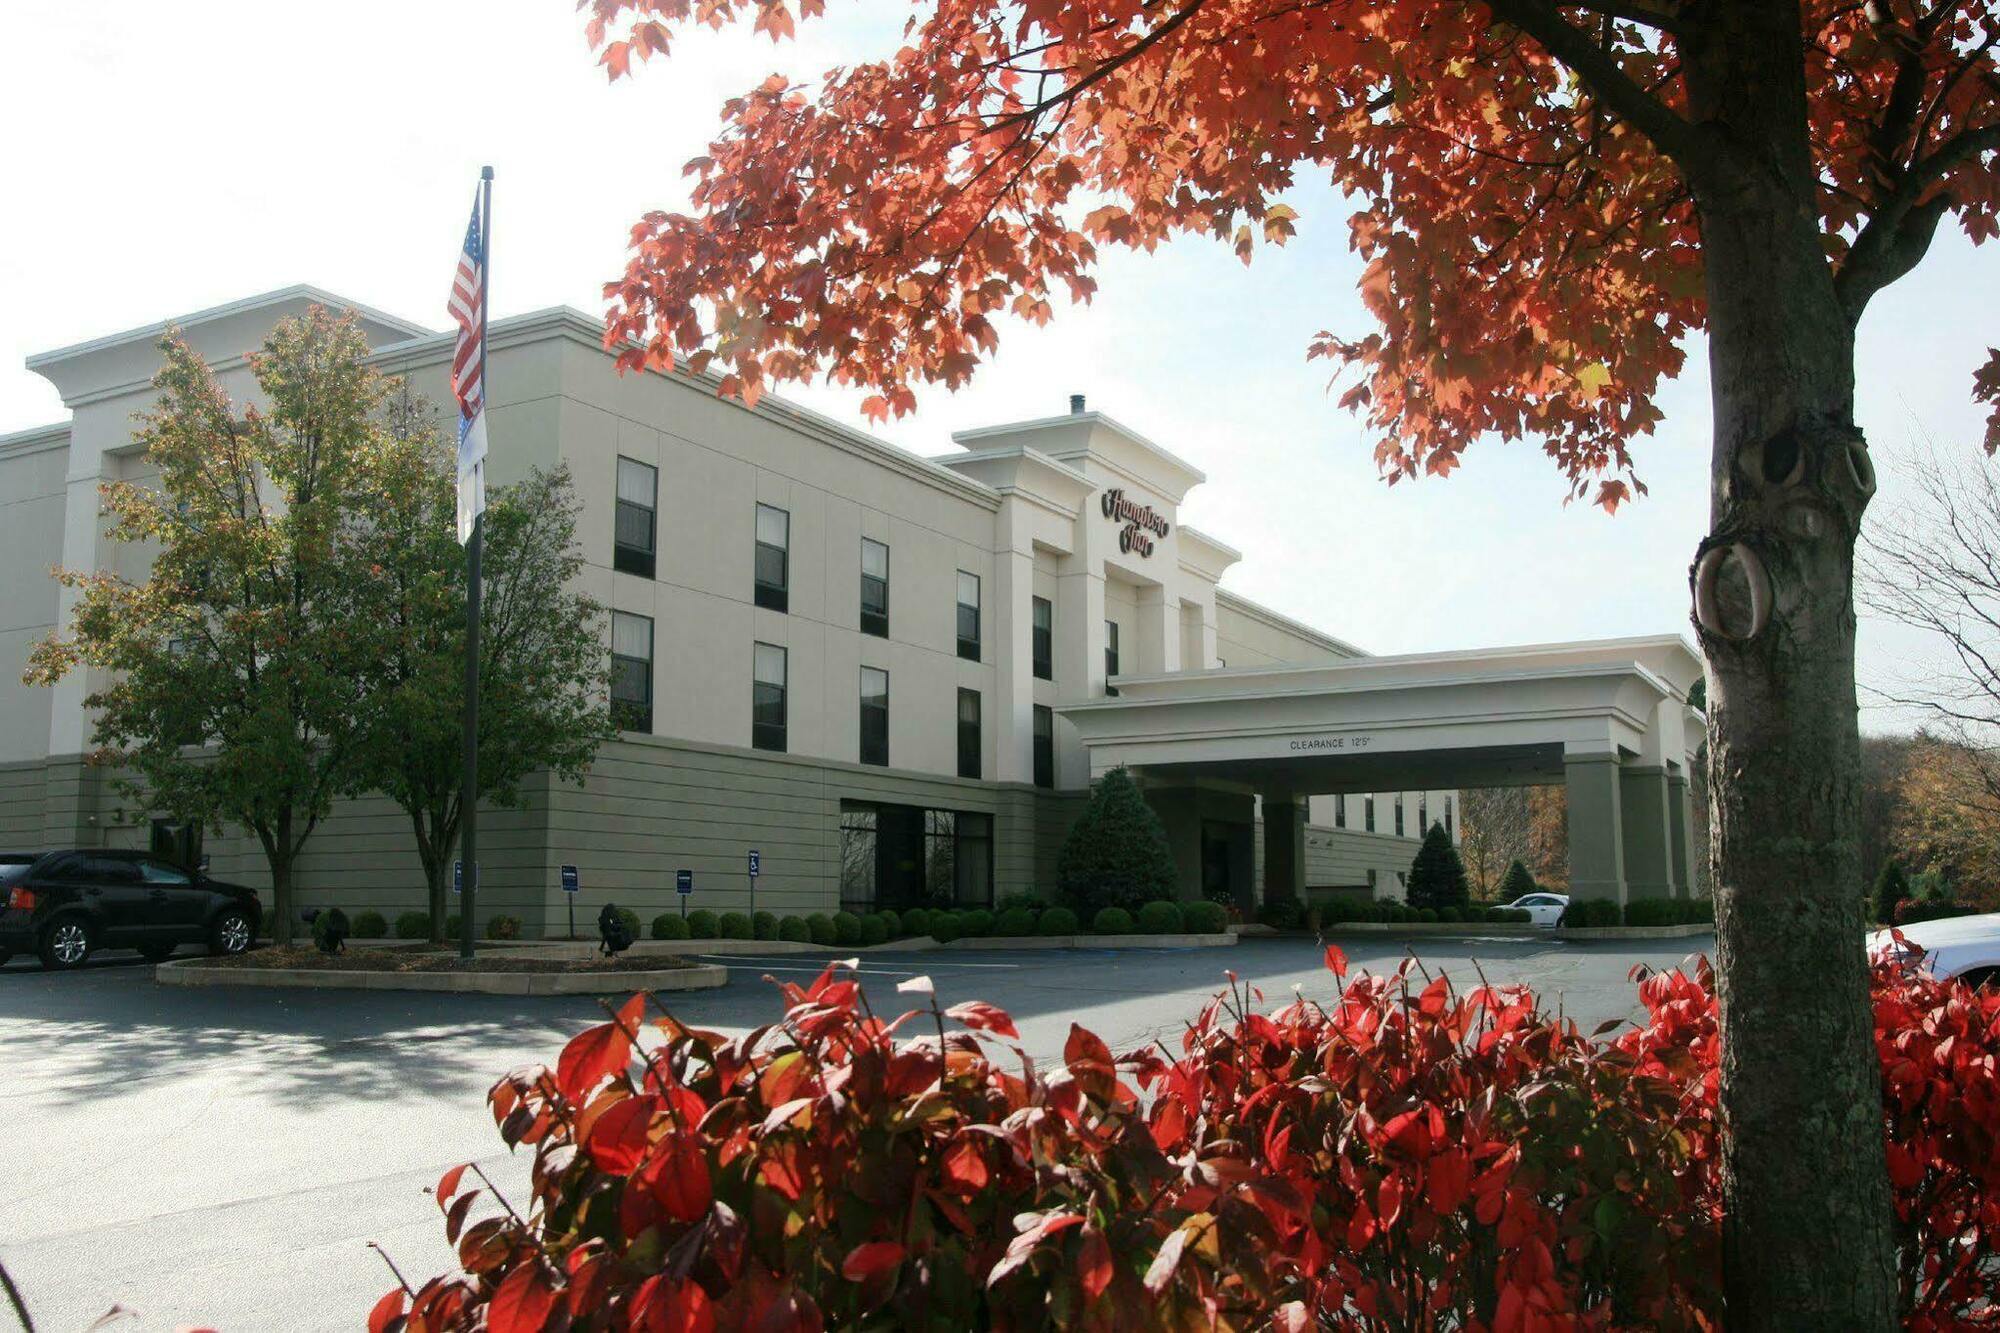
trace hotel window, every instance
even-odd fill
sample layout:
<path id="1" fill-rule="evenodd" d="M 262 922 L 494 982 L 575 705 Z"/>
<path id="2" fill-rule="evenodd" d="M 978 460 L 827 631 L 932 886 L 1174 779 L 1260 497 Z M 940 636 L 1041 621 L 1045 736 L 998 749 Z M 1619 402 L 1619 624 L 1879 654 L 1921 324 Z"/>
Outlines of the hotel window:
<path id="1" fill-rule="evenodd" d="M 889 677 L 886 671 L 865 666 L 860 669 L 860 728 L 859 761 L 864 764 L 886 766 L 889 762 Z"/>
<path id="2" fill-rule="evenodd" d="M 1428 804 L 1428 794 L 1420 794 L 1418 809 L 1418 824 L 1417 831 L 1420 836 L 1427 835 L 1430 827 Z"/>
<path id="3" fill-rule="evenodd" d="M 1105 624 L 1105 648 L 1104 653 L 1105 673 L 1107 680 L 1106 695 L 1117 696 L 1117 690 L 1108 684 L 1109 679 L 1119 674 L 1119 628 L 1117 622 L 1106 619 Z"/>
<path id="4" fill-rule="evenodd" d="M 651 618 L 613 611 L 611 628 L 612 667 L 611 705 L 614 722 L 622 730 L 650 733 L 652 729 L 652 678 L 653 622 Z"/>
<path id="5" fill-rule="evenodd" d="M 754 645 L 752 745 L 761 750 L 784 752 L 787 748 L 787 652 L 785 648 L 760 642 Z"/>
<path id="6" fill-rule="evenodd" d="M 1344 829 L 1347 825 L 1347 819 L 1344 796 L 1337 796 L 1333 797 L 1334 805 L 1334 815 L 1335 827 Z"/>
<path id="7" fill-rule="evenodd" d="M 1031 604 L 1032 616 L 1032 670 L 1034 678 L 1052 681 L 1053 642 L 1052 631 L 1052 604 L 1048 599 L 1034 597 Z"/>
<path id="8" fill-rule="evenodd" d="M 861 571 L 859 624 L 861 632 L 885 638 L 889 635 L 889 547 L 885 544 L 865 538 L 861 539 Z"/>
<path id="9" fill-rule="evenodd" d="M 926 901 L 964 907 L 984 907 L 992 904 L 992 823 L 989 815 L 930 809 L 924 811 L 924 889 Z"/>
<path id="10" fill-rule="evenodd" d="M 981 697 L 977 690 L 960 688 L 958 692 L 957 715 L 957 773 L 962 778 L 977 779 L 981 777 Z"/>
<path id="11" fill-rule="evenodd" d="M 1034 705 L 1032 711 L 1033 780 L 1034 786 L 1053 789 L 1054 784 L 1053 719 L 1052 708 L 1042 705 Z"/>
<path id="12" fill-rule="evenodd" d="M 1373 793 L 1363 797 L 1364 807 L 1364 828 L 1366 832 L 1372 833 L 1376 831 L 1376 801 Z"/>
<path id="13" fill-rule="evenodd" d="M 755 580 L 754 599 L 757 606 L 781 612 L 788 611 L 789 515 L 787 511 L 758 503 L 755 513 Z"/>
<path id="14" fill-rule="evenodd" d="M 649 578 L 655 576 L 657 536 L 656 511 L 657 473 L 655 467 L 620 456 L 617 460 L 613 569 Z"/>
<path id="15" fill-rule="evenodd" d="M 1446 796 L 1444 803 L 1444 818 L 1445 830 L 1448 836 L 1455 836 L 1454 815 L 1454 803 L 1452 797 Z"/>
<path id="16" fill-rule="evenodd" d="M 1404 805 L 1404 799 L 1402 793 L 1396 793 L 1393 803 L 1394 817 L 1394 835 L 1403 836 L 1405 832 Z"/>
<path id="17" fill-rule="evenodd" d="M 959 570 L 957 577 L 956 635 L 958 657 L 979 662 L 981 654 L 980 592 L 978 576 Z"/>

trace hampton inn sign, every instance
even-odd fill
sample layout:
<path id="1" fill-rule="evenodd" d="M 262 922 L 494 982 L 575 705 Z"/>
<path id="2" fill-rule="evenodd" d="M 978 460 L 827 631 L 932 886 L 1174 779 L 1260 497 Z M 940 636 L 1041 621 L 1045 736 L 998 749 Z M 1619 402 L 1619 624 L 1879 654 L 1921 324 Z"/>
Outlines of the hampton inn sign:
<path id="1" fill-rule="evenodd" d="M 1101 507 L 1103 515 L 1122 525 L 1119 537 L 1120 552 L 1150 557 L 1153 552 L 1153 538 L 1166 538 L 1170 528 L 1169 521 L 1148 505 L 1141 505 L 1127 499 L 1122 489 L 1112 488 L 1102 492 Z"/>

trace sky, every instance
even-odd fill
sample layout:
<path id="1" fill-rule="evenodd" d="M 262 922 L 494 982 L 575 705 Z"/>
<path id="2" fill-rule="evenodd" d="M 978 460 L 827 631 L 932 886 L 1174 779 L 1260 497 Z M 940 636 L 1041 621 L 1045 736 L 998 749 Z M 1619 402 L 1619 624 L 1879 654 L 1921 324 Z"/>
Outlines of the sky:
<path id="1" fill-rule="evenodd" d="M 851 0 L 780 47 L 744 29 L 683 36 L 672 58 L 612 86 L 595 63 L 570 0 L 345 0 L 334 6 L 254 0 L 7 0 L 0 20 L 0 434 L 63 419 L 54 388 L 22 367 L 28 354 L 303 282 L 437 329 L 480 164 L 495 166 L 493 302 L 497 317 L 563 304 L 602 314 L 601 284 L 622 273 L 627 229 L 644 210 L 685 206 L 684 162 L 706 149 L 724 100 L 778 71 L 799 78 L 893 49 L 905 4 Z M 1686 372 L 1662 394 L 1665 425 L 1634 451 L 1650 495 L 1612 515 L 1565 499 L 1563 479 L 1533 442 L 1481 443 L 1452 477 L 1387 486 L 1376 476 L 1368 433 L 1328 394 L 1326 363 L 1304 359 L 1314 332 L 1367 332 L 1341 198 L 1322 182 L 1305 182 L 1287 199 L 1300 213 L 1297 239 L 1244 268 L 1224 244 L 1190 237 L 1149 256 L 1107 250 L 1092 306 L 1063 308 L 1049 328 L 1003 327 L 1001 348 L 965 391 L 922 394 L 918 411 L 877 433 L 920 454 L 948 453 L 953 430 L 1065 412 L 1071 392 L 1195 464 L 1210 478 L 1188 496 L 1181 518 L 1244 552 L 1224 586 L 1378 653 L 1688 631 L 1686 566 L 1706 529 L 1709 417 L 1704 346 L 1691 342 Z M 1977 253 L 1954 229 L 1915 273 L 1877 299 L 1860 332 L 1858 412 L 1884 479 L 1870 521 L 1890 521 L 1903 500 L 1897 459 L 1929 439 L 1944 453 L 1974 454 L 1982 417 L 1968 399 L 1971 373 L 1999 334 L 2000 253 Z M 1871 702 L 1866 689 L 1918 674 L 1937 654 L 1917 637 L 1863 616 L 1859 659 L 1865 730 L 1895 729 L 1910 719 Z M 864 430 L 856 393 L 792 386 L 784 394 Z"/>

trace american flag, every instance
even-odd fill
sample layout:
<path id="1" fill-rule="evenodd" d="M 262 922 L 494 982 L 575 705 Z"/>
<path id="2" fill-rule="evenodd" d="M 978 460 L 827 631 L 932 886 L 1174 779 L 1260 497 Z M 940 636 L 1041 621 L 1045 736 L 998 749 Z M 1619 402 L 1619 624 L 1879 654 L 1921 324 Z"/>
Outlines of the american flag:
<path id="1" fill-rule="evenodd" d="M 476 517 L 485 510 L 483 470 L 487 447 L 483 409 L 485 349 L 484 338 L 487 292 L 486 238 L 482 235 L 481 196 L 477 192 L 448 302 L 448 312 L 459 328 L 451 368 L 451 386 L 459 407 L 458 494 L 457 514 L 460 543 L 469 542 Z"/>

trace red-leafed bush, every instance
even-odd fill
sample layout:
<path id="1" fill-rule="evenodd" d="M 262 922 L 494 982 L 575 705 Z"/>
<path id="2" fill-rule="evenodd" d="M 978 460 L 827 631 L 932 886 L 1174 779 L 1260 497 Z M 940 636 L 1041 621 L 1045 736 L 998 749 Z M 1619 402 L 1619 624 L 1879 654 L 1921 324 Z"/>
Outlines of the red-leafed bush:
<path id="1" fill-rule="evenodd" d="M 465 1272 L 386 1294 L 371 1316 L 371 1329 L 1079 1328 L 1486 1329 L 1714 1328 L 1719 1325 L 1715 1000 L 1707 965 L 1641 980 L 1648 1022 L 1608 1043 L 1540 1012 L 1526 991 L 1481 985 L 1464 993 L 1408 964 L 1392 977 L 1355 976 L 1323 1005 L 1304 998 L 1265 1014 L 1254 991 L 1233 986 L 1190 1023 L 1179 1050 L 1115 1055 L 1094 1035 L 1073 1026 L 1061 1062 L 1042 1068 L 1019 1051 L 1008 1015 L 979 1003 L 923 1008 L 880 1019 L 839 963 L 805 989 L 786 984 L 780 1022 L 732 1040 L 647 1013 L 641 998 L 568 1043 L 555 1069 L 503 1078 L 490 1098 L 504 1140 L 534 1147 L 533 1198 L 493 1211 L 454 1169 L 436 1190 Z M 1876 1008 L 1911 1328 L 1976 1326 L 1994 1295 L 2000 1002 L 1882 964 L 1876 971 Z"/>

